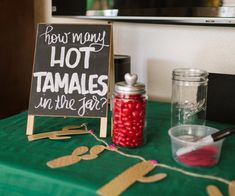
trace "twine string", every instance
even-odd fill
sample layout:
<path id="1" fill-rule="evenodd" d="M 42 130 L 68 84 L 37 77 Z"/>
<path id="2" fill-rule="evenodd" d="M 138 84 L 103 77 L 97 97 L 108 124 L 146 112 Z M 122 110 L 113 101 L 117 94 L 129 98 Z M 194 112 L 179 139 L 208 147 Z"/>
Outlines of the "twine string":
<path id="1" fill-rule="evenodd" d="M 144 161 L 145 161 L 147 160 L 143 157 L 136 155 L 128 154 L 118 150 L 119 149 L 115 150 L 111 150 L 113 151 L 127 157 L 132 158 L 138 159 Z"/>
<path id="2" fill-rule="evenodd" d="M 210 175 L 205 175 L 191 172 L 187 171 L 184 170 L 179 168 L 170 166 L 165 164 L 159 163 L 157 163 L 157 166 L 164 168 L 181 173 L 185 175 L 186 175 L 198 178 L 202 178 L 206 179 L 215 180 L 223 183 L 229 185 L 230 183 L 231 182 L 223 178 Z M 118 148 L 111 148 L 109 144 L 103 140 L 97 137 L 93 132 L 89 131 L 88 130 L 86 125 L 84 125 L 85 129 L 98 141 L 104 144 L 105 145 L 107 150 L 115 152 L 122 155 L 126 157 L 137 159 L 144 161 L 146 161 L 146 159 L 144 157 L 136 155 L 134 155 L 122 152 L 123 151 L 118 150 Z"/>
<path id="3" fill-rule="evenodd" d="M 158 164 L 159 167 L 167 168 L 168 169 L 182 173 L 186 175 L 200 178 L 209 179 L 219 181 L 228 185 L 229 185 L 230 182 L 227 180 L 219 177 L 208 175 L 204 175 L 191 172 L 189 172 L 179 168 L 170 166 L 165 164 Z"/>
<path id="4" fill-rule="evenodd" d="M 106 147 L 110 146 L 107 144 L 109 143 L 107 143 L 103 140 L 97 137 L 94 133 L 90 132 L 91 135 L 98 141 L 104 144 L 105 144 Z"/>

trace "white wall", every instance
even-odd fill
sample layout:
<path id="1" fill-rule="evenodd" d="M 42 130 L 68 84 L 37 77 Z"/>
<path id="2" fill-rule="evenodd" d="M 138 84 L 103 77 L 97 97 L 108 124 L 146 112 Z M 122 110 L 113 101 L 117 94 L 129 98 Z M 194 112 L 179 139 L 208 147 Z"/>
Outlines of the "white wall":
<path id="1" fill-rule="evenodd" d="M 131 56 L 132 73 L 137 73 L 139 76 L 139 81 L 144 82 L 147 86 L 148 95 L 159 100 L 170 100 L 171 92 L 171 73 L 174 68 L 181 67 L 187 67 L 204 69 L 211 72 L 231 74 L 235 74 L 235 27 L 185 26 L 187 25 L 168 25 L 152 24 L 124 23 L 114 22 L 114 50 L 115 54 L 127 54 Z M 51 3 L 47 0 L 35 0 L 35 2 L 40 1 L 40 5 L 37 5 L 35 9 L 42 6 L 44 11 L 41 17 L 37 18 L 37 22 L 74 23 L 88 23 L 101 22 L 99 21 L 95 21 L 50 17 Z"/>
<path id="2" fill-rule="evenodd" d="M 235 27 L 216 27 L 202 26 L 170 25 L 148 24 L 124 23 L 114 23 L 114 39 L 115 53 L 123 54 L 127 54 L 131 56 L 132 64 L 132 72 L 138 74 L 141 81 L 146 83 L 149 96 L 161 100 L 169 100 L 171 95 L 171 74 L 173 69 L 177 67 L 187 67 L 204 69 L 211 72 L 231 74 L 235 74 Z"/>

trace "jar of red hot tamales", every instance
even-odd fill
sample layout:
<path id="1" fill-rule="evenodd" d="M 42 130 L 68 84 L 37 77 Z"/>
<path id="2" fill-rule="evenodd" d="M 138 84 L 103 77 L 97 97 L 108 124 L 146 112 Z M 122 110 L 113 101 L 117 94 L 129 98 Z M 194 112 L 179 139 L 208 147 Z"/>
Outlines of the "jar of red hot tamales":
<path id="1" fill-rule="evenodd" d="M 138 79 L 137 75 L 126 73 L 125 76 L 125 81 L 116 83 L 115 86 L 113 98 L 113 110 L 112 139 L 113 143 L 119 146 L 125 147 L 129 147 L 134 148 L 143 145 L 145 142 L 145 130 L 144 132 L 145 124 L 145 119 L 147 96 L 146 97 L 145 85 L 142 83 L 138 83 L 137 80 Z"/>

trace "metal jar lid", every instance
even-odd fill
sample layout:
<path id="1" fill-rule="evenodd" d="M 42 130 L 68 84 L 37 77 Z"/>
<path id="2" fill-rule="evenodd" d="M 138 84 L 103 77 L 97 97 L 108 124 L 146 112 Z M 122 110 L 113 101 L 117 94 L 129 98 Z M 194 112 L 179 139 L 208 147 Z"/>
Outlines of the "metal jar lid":
<path id="1" fill-rule="evenodd" d="M 116 93 L 131 94 L 144 94 L 145 92 L 145 84 L 137 82 L 138 78 L 139 77 L 135 74 L 126 73 L 124 79 L 125 77 L 125 81 L 119 82 L 115 84 L 115 91 Z"/>

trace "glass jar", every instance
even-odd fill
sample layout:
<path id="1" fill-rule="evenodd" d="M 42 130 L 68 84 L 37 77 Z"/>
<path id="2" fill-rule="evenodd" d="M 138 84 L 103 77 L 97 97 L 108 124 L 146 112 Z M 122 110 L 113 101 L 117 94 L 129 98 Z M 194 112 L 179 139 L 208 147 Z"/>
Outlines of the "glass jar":
<path id="1" fill-rule="evenodd" d="M 145 85 L 142 83 L 137 83 L 137 79 L 138 79 L 137 75 L 132 75 L 128 73 L 125 76 L 125 81 L 116 83 L 115 86 L 113 98 L 113 112 L 112 135 L 112 139 L 113 143 L 119 146 L 126 147 L 137 147 L 143 145 L 145 142 L 145 135 L 144 131 L 145 125 L 145 116 L 147 97 L 145 93 Z"/>
<path id="2" fill-rule="evenodd" d="M 171 126 L 174 126 L 184 124 L 192 124 L 205 125 L 206 120 L 207 90 L 208 76 L 208 72 L 198 69 L 182 68 L 173 70 L 172 76 L 172 87 L 171 110 Z"/>

